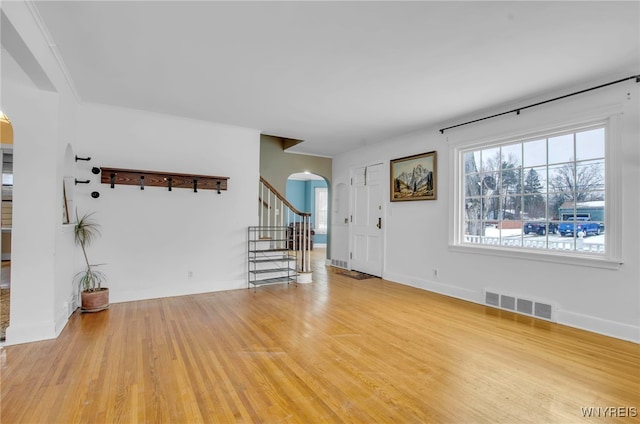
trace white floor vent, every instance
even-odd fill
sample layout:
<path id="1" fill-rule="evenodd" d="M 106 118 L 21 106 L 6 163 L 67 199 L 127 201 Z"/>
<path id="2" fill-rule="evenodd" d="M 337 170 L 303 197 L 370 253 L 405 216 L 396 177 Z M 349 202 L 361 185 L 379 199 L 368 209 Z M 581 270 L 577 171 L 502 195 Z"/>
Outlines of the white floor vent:
<path id="1" fill-rule="evenodd" d="M 484 290 L 484 296 L 485 304 L 503 309 L 552 321 L 554 320 L 554 312 L 555 308 L 552 304 L 521 298 L 507 294 L 501 294 L 495 291 L 489 290 Z"/>
<path id="2" fill-rule="evenodd" d="M 347 269 L 347 261 L 332 259 L 331 260 L 331 265 L 334 266 L 342 268 Z"/>

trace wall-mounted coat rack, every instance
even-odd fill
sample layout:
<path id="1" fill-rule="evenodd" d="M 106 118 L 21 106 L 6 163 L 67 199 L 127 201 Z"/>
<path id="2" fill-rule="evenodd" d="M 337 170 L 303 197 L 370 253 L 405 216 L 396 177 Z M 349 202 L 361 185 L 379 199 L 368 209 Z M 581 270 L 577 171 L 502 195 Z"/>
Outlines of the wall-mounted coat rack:
<path id="1" fill-rule="evenodd" d="M 216 190 L 219 194 L 223 190 L 227 190 L 227 181 L 229 177 L 189 174 L 162 172 L 101 167 L 101 183 L 105 184 L 109 184 L 111 188 L 118 184 L 139 186 L 142 191 L 148 186 L 165 187 L 170 191 L 174 188 L 184 188 L 191 189 L 196 193 L 198 189 L 207 190 Z"/>

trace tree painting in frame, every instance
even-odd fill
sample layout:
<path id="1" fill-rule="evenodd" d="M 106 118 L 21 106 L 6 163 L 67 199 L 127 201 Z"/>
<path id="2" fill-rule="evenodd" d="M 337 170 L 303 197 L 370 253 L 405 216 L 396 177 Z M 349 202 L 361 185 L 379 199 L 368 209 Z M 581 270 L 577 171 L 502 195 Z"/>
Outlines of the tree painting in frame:
<path id="1" fill-rule="evenodd" d="M 391 160 L 390 167 L 391 201 L 435 200 L 437 197 L 437 152 L 433 151 L 425 153 Z"/>

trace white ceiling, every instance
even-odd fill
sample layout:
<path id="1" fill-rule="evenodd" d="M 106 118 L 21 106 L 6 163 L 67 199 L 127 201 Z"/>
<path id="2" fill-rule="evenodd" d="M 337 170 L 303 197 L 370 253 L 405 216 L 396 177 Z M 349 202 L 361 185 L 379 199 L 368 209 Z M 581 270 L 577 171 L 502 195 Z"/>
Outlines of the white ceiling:
<path id="1" fill-rule="evenodd" d="M 107 1 L 35 2 L 82 100 L 109 104 L 259 129 L 266 134 L 305 140 L 291 150 L 329 156 L 383 139 L 458 119 L 470 114 L 544 94 L 560 95 L 570 87 L 581 87 L 613 77 L 626 77 L 640 72 L 640 2 L 573 2 L 396 2 L 331 2 Z"/>

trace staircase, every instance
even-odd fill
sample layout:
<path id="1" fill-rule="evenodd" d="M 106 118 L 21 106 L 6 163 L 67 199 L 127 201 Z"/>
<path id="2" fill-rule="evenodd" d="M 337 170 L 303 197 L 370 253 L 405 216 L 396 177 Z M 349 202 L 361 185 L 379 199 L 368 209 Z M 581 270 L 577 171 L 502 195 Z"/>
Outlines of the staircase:
<path id="1" fill-rule="evenodd" d="M 278 192 L 274 187 L 261 177 L 259 185 L 259 225 L 248 228 L 248 286 L 255 288 L 261 285 L 279 283 L 305 283 L 311 281 L 310 261 L 311 239 L 311 213 L 299 211 Z"/>

